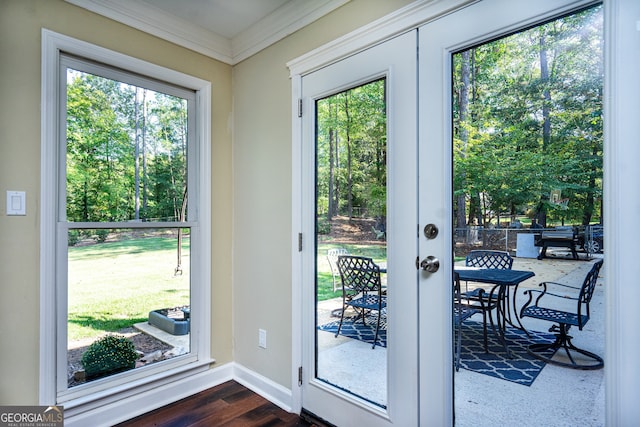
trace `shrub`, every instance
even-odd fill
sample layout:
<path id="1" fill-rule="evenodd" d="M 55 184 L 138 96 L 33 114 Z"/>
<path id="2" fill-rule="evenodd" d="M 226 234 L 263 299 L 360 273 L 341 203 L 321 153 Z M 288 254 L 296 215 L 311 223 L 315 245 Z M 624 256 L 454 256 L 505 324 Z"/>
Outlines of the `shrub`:
<path id="1" fill-rule="evenodd" d="M 317 233 L 322 235 L 326 235 L 330 234 L 331 230 L 331 223 L 324 217 L 318 217 L 317 222 Z"/>
<path id="2" fill-rule="evenodd" d="M 95 238 L 94 238 L 96 242 L 101 243 L 105 242 L 108 236 L 109 232 L 109 230 L 105 229 L 97 229 L 95 233 Z"/>
<path id="3" fill-rule="evenodd" d="M 80 232 L 77 230 L 69 230 L 68 235 L 68 246 L 75 246 L 80 240 Z"/>
<path id="4" fill-rule="evenodd" d="M 133 342 L 125 337 L 118 335 L 108 335 L 99 339 L 92 343 L 82 356 L 81 361 L 87 377 L 94 377 L 103 376 L 130 369 L 135 368 L 135 362 L 138 358 Z"/>

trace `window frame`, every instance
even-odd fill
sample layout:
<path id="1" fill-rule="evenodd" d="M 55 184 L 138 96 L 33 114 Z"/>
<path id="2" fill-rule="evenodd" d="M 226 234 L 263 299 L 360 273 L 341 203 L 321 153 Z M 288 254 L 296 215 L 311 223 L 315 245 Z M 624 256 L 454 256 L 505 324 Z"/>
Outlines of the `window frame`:
<path id="1" fill-rule="evenodd" d="M 44 29 L 42 33 L 41 151 L 40 332 L 39 400 L 41 404 L 64 404 L 66 416 L 72 416 L 148 389 L 173 382 L 208 369 L 213 360 L 210 353 L 211 284 L 211 237 L 210 230 L 211 208 L 211 151 L 210 147 L 211 83 L 198 78 Z M 63 64 L 62 55 L 75 57 L 82 61 L 136 78 L 149 79 L 193 91 L 195 111 L 189 111 L 189 124 L 194 124 L 193 139 L 189 142 L 188 167 L 188 180 L 190 187 L 190 198 L 186 225 L 191 228 L 191 288 L 190 295 L 192 308 L 190 353 L 143 369 L 130 371 L 98 381 L 68 389 L 66 385 L 67 317 L 67 242 L 65 237 L 68 228 L 91 226 L 95 228 L 144 228 L 175 227 L 178 222 L 155 222 L 130 224 L 121 222 L 89 223 L 66 223 L 65 154 L 61 144 L 66 143 L 66 68 Z"/>

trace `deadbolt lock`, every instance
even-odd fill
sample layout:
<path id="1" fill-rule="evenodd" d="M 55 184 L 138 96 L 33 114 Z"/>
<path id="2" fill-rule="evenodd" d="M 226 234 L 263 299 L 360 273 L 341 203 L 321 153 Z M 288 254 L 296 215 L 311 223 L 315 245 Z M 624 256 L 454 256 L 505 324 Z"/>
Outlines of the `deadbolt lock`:
<path id="1" fill-rule="evenodd" d="M 433 239 L 437 237 L 438 233 L 439 230 L 435 224 L 427 224 L 424 228 L 424 234 L 427 239 Z"/>

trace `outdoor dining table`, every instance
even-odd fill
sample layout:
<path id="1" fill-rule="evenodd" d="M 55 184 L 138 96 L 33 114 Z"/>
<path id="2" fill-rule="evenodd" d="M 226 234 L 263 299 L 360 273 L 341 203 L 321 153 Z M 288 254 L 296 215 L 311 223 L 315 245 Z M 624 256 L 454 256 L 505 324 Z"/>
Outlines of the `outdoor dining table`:
<path id="1" fill-rule="evenodd" d="M 491 326 L 494 332 L 503 346 L 508 356 L 512 357 L 505 338 L 505 331 L 507 323 L 522 330 L 529 335 L 516 313 L 515 318 L 518 324 L 517 326 L 513 324 L 509 307 L 510 303 L 512 303 L 515 311 L 516 292 L 519 284 L 535 275 L 533 272 L 529 271 L 502 269 L 492 269 L 468 267 L 455 267 L 454 271 L 458 273 L 461 281 L 467 281 L 484 283 L 494 285 L 489 293 L 489 303 L 494 300 L 497 302 L 496 307 L 496 315 L 497 331 L 490 311 L 489 315 Z M 512 295 L 512 302 L 508 301 L 510 295 Z"/>

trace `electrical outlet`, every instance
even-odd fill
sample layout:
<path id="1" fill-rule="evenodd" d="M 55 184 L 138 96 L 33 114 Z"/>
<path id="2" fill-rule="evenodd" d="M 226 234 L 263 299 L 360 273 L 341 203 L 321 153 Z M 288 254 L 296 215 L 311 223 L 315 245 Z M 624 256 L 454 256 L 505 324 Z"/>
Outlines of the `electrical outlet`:
<path id="1" fill-rule="evenodd" d="M 266 330 L 260 329 L 259 330 L 259 335 L 258 346 L 261 348 L 267 348 L 267 334 Z"/>

